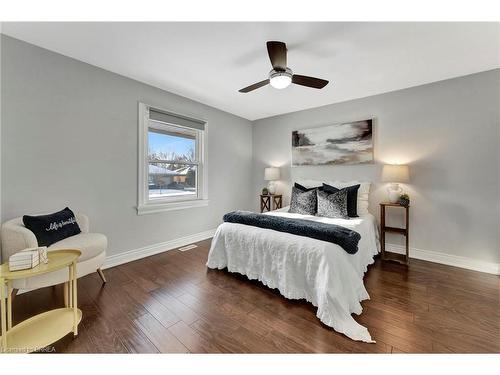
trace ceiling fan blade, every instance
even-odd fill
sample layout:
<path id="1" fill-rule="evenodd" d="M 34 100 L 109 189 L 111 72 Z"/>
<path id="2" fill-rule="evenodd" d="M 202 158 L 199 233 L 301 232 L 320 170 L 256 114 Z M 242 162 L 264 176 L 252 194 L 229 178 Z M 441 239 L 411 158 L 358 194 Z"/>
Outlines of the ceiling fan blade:
<path id="1" fill-rule="evenodd" d="M 287 66 L 287 48 L 285 43 L 277 41 L 268 41 L 267 46 L 268 54 L 272 65 L 275 70 L 282 71 L 286 70 Z"/>
<path id="2" fill-rule="evenodd" d="M 244 93 L 246 93 L 254 90 L 269 84 L 270 80 L 268 79 L 262 81 L 251 85 L 246 87 L 239 90 L 239 92 Z"/>
<path id="3" fill-rule="evenodd" d="M 329 81 L 313 77 L 306 76 L 302 75 L 298 75 L 294 74 L 292 78 L 292 83 L 313 88 L 320 89 L 321 89 L 326 86 L 329 82 Z"/>

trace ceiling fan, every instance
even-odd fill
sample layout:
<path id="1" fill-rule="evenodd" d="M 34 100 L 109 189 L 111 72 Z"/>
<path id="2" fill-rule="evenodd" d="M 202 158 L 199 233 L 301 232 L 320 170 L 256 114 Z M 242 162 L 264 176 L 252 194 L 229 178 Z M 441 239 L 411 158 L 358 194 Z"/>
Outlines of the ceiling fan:
<path id="1" fill-rule="evenodd" d="M 259 82 L 238 90 L 242 93 L 246 93 L 254 90 L 269 84 L 277 89 L 283 89 L 287 87 L 292 83 L 312 88 L 321 89 L 327 85 L 329 81 L 313 77 L 301 75 L 293 74 L 293 71 L 287 67 L 287 48 L 285 43 L 277 41 L 268 41 L 267 46 L 268 54 L 273 68 L 269 73 L 269 78 L 260 82 Z"/>

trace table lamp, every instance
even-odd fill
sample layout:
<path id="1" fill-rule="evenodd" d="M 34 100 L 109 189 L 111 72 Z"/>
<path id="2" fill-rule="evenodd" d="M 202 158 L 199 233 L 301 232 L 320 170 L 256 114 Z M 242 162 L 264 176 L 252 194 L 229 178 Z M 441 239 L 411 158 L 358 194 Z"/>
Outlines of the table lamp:
<path id="1" fill-rule="evenodd" d="M 280 169 L 276 167 L 266 167 L 265 169 L 265 173 L 264 180 L 269 181 L 268 184 L 268 188 L 269 194 L 275 194 L 276 192 L 276 187 L 274 181 L 279 180 L 280 176 Z"/>
<path id="2" fill-rule="evenodd" d="M 399 198 L 403 191 L 399 185 L 399 183 L 409 182 L 409 169 L 408 165 L 384 165 L 382 173 L 382 181 L 391 183 L 387 189 L 390 203 L 398 203 Z"/>

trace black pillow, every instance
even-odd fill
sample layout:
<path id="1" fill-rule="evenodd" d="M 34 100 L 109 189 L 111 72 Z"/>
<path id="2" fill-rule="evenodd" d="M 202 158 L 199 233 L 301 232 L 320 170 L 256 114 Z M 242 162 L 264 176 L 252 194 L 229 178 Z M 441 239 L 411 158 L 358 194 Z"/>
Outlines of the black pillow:
<path id="1" fill-rule="evenodd" d="M 298 188 L 294 186 L 292 189 L 292 193 L 290 207 L 288 212 L 292 213 L 296 213 L 306 215 L 315 215 L 317 207 L 317 200 L 316 189 L 312 189 L 308 191 L 302 191 Z"/>
<path id="2" fill-rule="evenodd" d="M 304 187 L 304 186 L 297 183 L 295 183 L 294 186 L 295 187 L 301 191 L 304 192 L 314 190 L 318 188 L 319 187 L 314 187 L 310 188 Z M 319 188 L 321 188 L 320 186 Z"/>
<path id="3" fill-rule="evenodd" d="M 347 190 L 347 213 L 349 217 L 358 217 L 357 210 L 357 197 L 358 191 L 360 187 L 360 184 L 347 187 L 340 189 L 327 184 L 323 183 L 323 190 L 328 193 L 335 193 L 341 190 Z"/>
<path id="4" fill-rule="evenodd" d="M 23 215 L 23 222 L 25 227 L 32 231 L 37 239 L 39 246 L 48 246 L 65 238 L 81 233 L 81 231 L 72 210 L 67 207 L 66 208 L 58 212 L 46 215 L 33 216 Z"/>

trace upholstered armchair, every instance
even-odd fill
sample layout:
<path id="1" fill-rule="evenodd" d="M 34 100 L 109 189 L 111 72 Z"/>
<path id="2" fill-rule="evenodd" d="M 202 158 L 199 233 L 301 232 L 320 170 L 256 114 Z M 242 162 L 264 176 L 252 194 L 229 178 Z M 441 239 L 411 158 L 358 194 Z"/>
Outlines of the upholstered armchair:
<path id="1" fill-rule="evenodd" d="M 102 234 L 89 232 L 89 220 L 87 216 L 81 213 L 76 213 L 75 217 L 82 233 L 64 239 L 53 244 L 47 248 L 49 252 L 54 250 L 63 249 L 77 249 L 82 252 L 77 264 L 77 277 L 81 277 L 94 272 L 98 272 L 103 282 L 107 282 L 101 269 L 106 256 L 107 242 L 106 236 Z M 38 247 L 38 243 L 34 233 L 24 226 L 22 218 L 20 217 L 8 221 L 3 224 L 1 230 L 2 256 L 2 261 L 6 262 L 12 254 L 24 249 L 34 247 Z M 58 271 L 26 279 L 14 280 L 13 285 L 13 289 L 26 291 L 68 282 L 68 273 L 66 268 Z"/>

